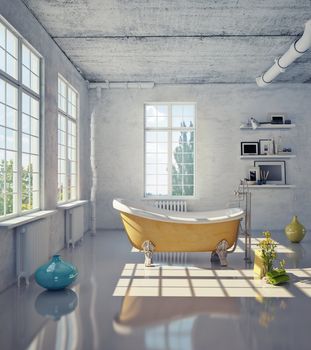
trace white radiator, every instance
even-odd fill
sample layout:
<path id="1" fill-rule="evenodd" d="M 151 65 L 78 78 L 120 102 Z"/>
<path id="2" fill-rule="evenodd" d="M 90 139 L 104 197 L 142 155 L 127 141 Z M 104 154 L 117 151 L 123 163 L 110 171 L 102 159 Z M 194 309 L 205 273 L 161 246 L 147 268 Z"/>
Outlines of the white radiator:
<path id="1" fill-rule="evenodd" d="M 16 240 L 16 268 L 18 287 L 22 278 L 24 278 L 27 285 L 29 284 L 29 278 L 39 266 L 45 263 L 49 258 L 49 241 L 48 220 L 41 220 L 30 225 L 26 224 L 15 228 Z"/>
<path id="2" fill-rule="evenodd" d="M 185 252 L 159 252 L 154 254 L 154 259 L 159 262 L 171 264 L 185 264 L 187 261 L 187 253 Z M 186 212 L 187 210 L 187 202 L 184 200 L 157 200 L 155 202 L 154 200 L 154 205 L 158 208 L 176 212 Z"/>
<path id="3" fill-rule="evenodd" d="M 186 212 L 187 210 L 187 204 L 185 200 L 156 200 L 155 202 L 154 200 L 154 205 L 158 208 L 172 211 L 179 212 Z"/>
<path id="4" fill-rule="evenodd" d="M 68 209 L 65 210 L 65 233 L 67 248 L 71 245 L 74 247 L 75 244 L 83 238 L 84 232 L 84 206 L 79 206 L 74 208 Z"/>

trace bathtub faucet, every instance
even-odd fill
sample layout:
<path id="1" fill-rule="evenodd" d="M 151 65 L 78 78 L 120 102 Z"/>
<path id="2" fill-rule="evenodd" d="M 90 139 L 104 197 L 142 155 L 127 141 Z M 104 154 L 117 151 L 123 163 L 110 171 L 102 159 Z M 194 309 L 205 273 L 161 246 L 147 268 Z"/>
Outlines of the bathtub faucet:
<path id="1" fill-rule="evenodd" d="M 242 231 L 244 235 L 245 239 L 245 255 L 244 260 L 249 263 L 251 263 L 251 193 L 249 189 L 248 183 L 246 179 L 241 179 L 239 184 L 237 190 L 234 191 L 234 195 L 238 198 L 239 202 L 241 201 L 245 202 L 245 209 L 244 228 L 242 228 Z"/>

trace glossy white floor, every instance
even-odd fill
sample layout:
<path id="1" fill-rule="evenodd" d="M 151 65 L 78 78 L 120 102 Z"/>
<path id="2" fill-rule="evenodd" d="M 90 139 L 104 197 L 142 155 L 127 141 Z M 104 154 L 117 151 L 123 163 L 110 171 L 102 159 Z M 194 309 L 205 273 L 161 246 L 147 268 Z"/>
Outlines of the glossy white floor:
<path id="1" fill-rule="evenodd" d="M 63 258 L 75 262 L 80 272 L 79 279 L 71 289 L 63 292 L 47 292 L 32 282 L 28 288 L 17 289 L 15 285 L 0 294 L 0 349 L 25 349 L 37 350 L 108 349 L 192 350 L 205 349 L 283 349 L 310 349 L 311 342 L 311 241 L 308 236 L 301 244 L 288 244 L 281 231 L 273 236 L 279 243 L 279 258 L 286 258 L 288 270 L 291 274 L 291 283 L 282 287 L 270 287 L 252 279 L 252 266 L 245 266 L 241 241 L 236 253 L 229 255 L 229 267 L 222 268 L 209 262 L 209 254 L 176 254 L 172 256 L 164 256 L 151 268 L 143 268 L 143 255 L 132 250 L 124 233 L 120 231 L 99 231 L 96 237 L 87 236 L 79 247 L 62 251 Z"/>

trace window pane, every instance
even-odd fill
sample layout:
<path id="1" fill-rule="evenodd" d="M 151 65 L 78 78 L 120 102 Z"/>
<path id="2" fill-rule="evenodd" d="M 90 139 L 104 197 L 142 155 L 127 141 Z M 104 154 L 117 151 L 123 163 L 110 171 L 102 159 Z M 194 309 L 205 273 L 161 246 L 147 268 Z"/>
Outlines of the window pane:
<path id="1" fill-rule="evenodd" d="M 36 74 L 31 73 L 31 89 L 37 93 L 39 93 L 39 80 L 38 76 L 34 75 Z"/>
<path id="2" fill-rule="evenodd" d="M 30 96 L 24 93 L 22 95 L 22 110 L 23 112 L 28 114 L 29 116 L 30 114 Z"/>
<path id="3" fill-rule="evenodd" d="M 6 129 L 6 148 L 10 150 L 17 150 L 17 132 L 9 129 Z"/>
<path id="4" fill-rule="evenodd" d="M 151 165 L 146 165 L 146 166 L 145 170 L 147 175 L 150 174 L 156 174 L 157 172 L 157 166 L 154 164 L 149 164 Z"/>
<path id="5" fill-rule="evenodd" d="M 33 194 L 33 209 L 38 209 L 39 207 L 39 191 L 34 191 Z"/>
<path id="6" fill-rule="evenodd" d="M 165 116 L 167 117 L 168 115 L 168 106 L 164 105 L 158 105 L 157 108 L 157 115 L 158 117 Z"/>
<path id="7" fill-rule="evenodd" d="M 7 107 L 6 110 L 6 126 L 13 129 L 17 130 L 17 112 L 16 110 L 9 107 Z"/>
<path id="8" fill-rule="evenodd" d="M 6 152 L 6 160 L 7 166 L 8 166 L 12 167 L 12 171 L 15 172 L 17 172 L 17 152 L 7 151 Z"/>
<path id="9" fill-rule="evenodd" d="M 157 193 L 157 187 L 155 186 L 146 185 L 146 195 L 156 195 Z"/>
<path id="10" fill-rule="evenodd" d="M 151 105 L 146 105 L 145 108 L 145 116 L 148 117 L 156 117 L 157 115 L 156 107 Z"/>
<path id="11" fill-rule="evenodd" d="M 39 174 L 37 173 L 32 173 L 32 187 L 34 191 L 40 190 L 39 189 Z"/>
<path id="12" fill-rule="evenodd" d="M 17 88 L 8 83 L 6 85 L 6 101 L 8 105 L 16 109 L 17 109 Z"/>
<path id="13" fill-rule="evenodd" d="M 28 133 L 29 135 L 30 131 L 30 117 L 28 115 L 24 114 L 22 114 L 22 130 L 24 133 Z"/>
<path id="14" fill-rule="evenodd" d="M 5 113 L 5 108 L 4 104 L 0 103 L 0 125 L 5 126 L 5 120 L 6 122 Z"/>
<path id="15" fill-rule="evenodd" d="M 6 214 L 12 214 L 14 209 L 13 196 L 13 194 L 7 194 L 6 197 L 5 206 L 6 204 Z"/>
<path id="16" fill-rule="evenodd" d="M 168 168 L 167 164 L 158 164 L 157 167 L 157 173 L 160 174 L 168 174 Z"/>
<path id="17" fill-rule="evenodd" d="M 163 175 L 158 175 L 157 178 L 157 184 L 163 186 L 165 185 L 166 187 L 168 184 L 168 180 L 167 176 Z"/>
<path id="18" fill-rule="evenodd" d="M 29 70 L 30 68 L 30 51 L 23 43 L 22 48 L 22 64 L 28 68 Z"/>
<path id="19" fill-rule="evenodd" d="M 18 56 L 18 40 L 16 36 L 8 30 L 7 31 L 6 49 L 13 57 L 17 58 Z"/>
<path id="20" fill-rule="evenodd" d="M 27 68 L 23 66 L 22 69 L 22 83 L 26 86 L 30 88 L 31 85 L 30 80 L 30 70 Z"/>
<path id="21" fill-rule="evenodd" d="M 3 48 L 5 48 L 5 29 L 4 24 L 3 26 L 1 22 L 0 24 L 0 46 Z"/>
<path id="22" fill-rule="evenodd" d="M 147 153 L 146 156 L 146 164 L 155 164 L 157 160 L 157 158 L 156 154 L 151 154 Z"/>
<path id="23" fill-rule="evenodd" d="M 39 117 L 39 103 L 36 99 L 32 98 L 31 99 L 31 116 L 38 119 Z"/>
<path id="24" fill-rule="evenodd" d="M 4 48 L 3 50 L 0 46 L 0 69 L 4 71 L 5 71 L 5 53 Z"/>
<path id="25" fill-rule="evenodd" d="M 146 152 L 151 153 L 156 153 L 157 151 L 157 144 L 155 143 L 147 143 L 146 146 Z"/>
<path id="26" fill-rule="evenodd" d="M 1 80 L 0 78 L 0 102 L 5 103 L 5 84 L 4 80 Z"/>
<path id="27" fill-rule="evenodd" d="M 22 156 L 22 166 L 23 170 L 27 171 L 28 173 L 30 166 L 30 158 L 29 154 L 27 154 L 23 153 Z"/>
<path id="28" fill-rule="evenodd" d="M 158 193 L 156 194 L 161 195 L 168 195 L 168 187 L 166 186 L 158 186 Z"/>
<path id="29" fill-rule="evenodd" d="M 22 151 L 28 153 L 30 152 L 30 136 L 26 134 L 23 133 L 22 136 Z"/>
<path id="30" fill-rule="evenodd" d="M 18 78 L 18 69 L 17 60 L 13 57 L 9 55 L 6 55 L 6 72 L 10 75 L 16 79 Z"/>
<path id="31" fill-rule="evenodd" d="M 146 142 L 156 142 L 157 140 L 157 132 L 155 131 L 146 131 Z"/>
<path id="32" fill-rule="evenodd" d="M 157 118 L 155 117 L 147 117 L 146 120 L 146 127 L 156 127 L 157 125 Z"/>
<path id="33" fill-rule="evenodd" d="M 158 127 L 167 127 L 168 125 L 168 118 L 166 117 L 158 117 Z"/>
<path id="34" fill-rule="evenodd" d="M 180 117 L 175 117 L 174 119 L 173 117 L 172 123 L 173 127 L 179 127 L 177 128 L 182 127 L 183 127 L 183 119 Z"/>
<path id="35" fill-rule="evenodd" d="M 31 153 L 35 154 L 39 154 L 39 139 L 36 137 L 31 137 Z"/>
<path id="36" fill-rule="evenodd" d="M 35 136 L 39 136 L 39 123 L 38 119 L 32 118 L 31 119 L 31 134 Z"/>
<path id="37" fill-rule="evenodd" d="M 31 163 L 32 171 L 35 172 L 39 172 L 39 157 L 34 155 L 31 155 L 30 160 L 31 158 Z"/>
<path id="38" fill-rule="evenodd" d="M 39 58 L 33 53 L 31 53 L 31 71 L 37 75 L 38 77 L 39 75 Z"/>
<path id="39" fill-rule="evenodd" d="M 0 148 L 3 148 L 4 150 L 5 146 L 5 128 L 0 126 Z"/>
<path id="40" fill-rule="evenodd" d="M 4 197 L 1 191 L 0 193 L 0 216 L 3 216 L 5 214 L 4 201 Z M 0 188 L 1 186 L 1 177 L 0 179 Z"/>

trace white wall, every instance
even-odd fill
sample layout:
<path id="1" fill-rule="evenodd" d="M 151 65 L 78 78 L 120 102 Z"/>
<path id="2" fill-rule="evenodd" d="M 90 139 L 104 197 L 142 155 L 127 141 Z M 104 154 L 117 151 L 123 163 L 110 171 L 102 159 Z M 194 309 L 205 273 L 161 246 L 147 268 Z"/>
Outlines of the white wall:
<path id="1" fill-rule="evenodd" d="M 102 90 L 102 98 L 96 101 L 96 90 L 91 90 L 91 104 L 96 107 L 96 159 L 98 175 L 97 208 L 97 228 L 122 228 L 118 214 L 112 208 L 112 200 L 116 197 L 143 199 L 144 154 L 143 103 L 154 101 L 192 101 L 197 103 L 197 157 L 196 198 L 189 202 L 192 210 L 223 208 L 233 197 L 233 193 L 240 179 L 246 176 L 248 167 L 252 165 L 252 161 L 240 160 L 240 140 L 255 141 L 261 138 L 276 137 L 281 133 L 285 146 L 291 146 L 298 157 L 287 161 L 287 179 L 289 184 L 296 184 L 296 189 L 257 190 L 253 192 L 253 227 L 257 229 L 281 229 L 289 222 L 292 215 L 297 212 L 304 225 L 311 228 L 311 222 L 309 198 L 311 193 L 311 175 L 310 152 L 311 140 L 309 136 L 311 128 L 311 84 L 274 84 L 265 89 L 260 89 L 254 84 L 212 85 L 159 86 L 152 89 L 130 90 Z M 268 113 L 283 112 L 298 126 L 290 131 L 241 131 L 239 127 L 241 122 L 245 122 L 251 115 L 260 120 L 266 120 Z"/>

